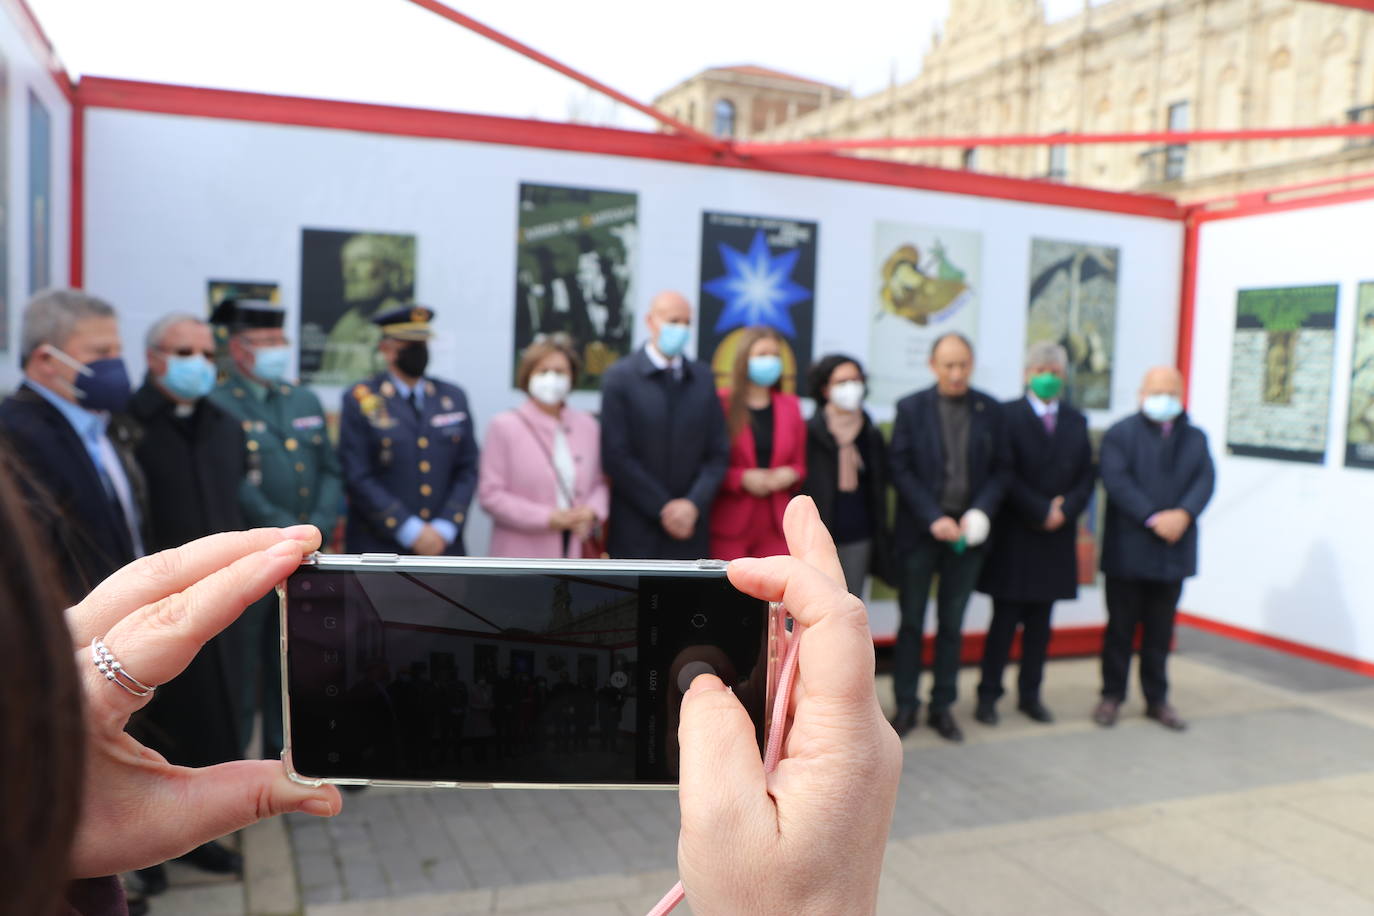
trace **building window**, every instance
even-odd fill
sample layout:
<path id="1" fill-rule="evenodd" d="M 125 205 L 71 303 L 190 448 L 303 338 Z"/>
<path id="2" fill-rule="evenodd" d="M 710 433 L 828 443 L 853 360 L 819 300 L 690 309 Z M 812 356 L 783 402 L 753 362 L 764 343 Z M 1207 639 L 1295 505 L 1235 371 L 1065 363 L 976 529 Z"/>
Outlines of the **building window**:
<path id="1" fill-rule="evenodd" d="M 713 132 L 716 136 L 725 137 L 733 137 L 735 133 L 736 117 L 736 110 L 734 104 L 726 99 L 720 99 L 715 103 L 714 110 Z"/>
<path id="2" fill-rule="evenodd" d="M 1054 145 L 1049 147 L 1049 155 L 1048 168 L 1046 176 L 1050 181 L 1063 181 L 1067 179 L 1067 147 L 1063 145 Z"/>
<path id="3" fill-rule="evenodd" d="M 1347 109 L 1348 124 L 1374 124 L 1374 104 Z M 1354 148 L 1374 145 L 1374 135 L 1366 135 L 1364 136 L 1352 136 L 1347 139 L 1347 148 Z"/>
<path id="4" fill-rule="evenodd" d="M 962 158 L 962 169 L 970 171 L 975 171 L 978 167 L 978 151 L 977 146 L 963 149 Z"/>
<path id="5" fill-rule="evenodd" d="M 687 104 L 687 116 L 686 123 L 695 127 L 696 126 L 696 108 L 694 100 L 690 100 Z"/>
<path id="6" fill-rule="evenodd" d="M 1187 148 L 1187 144 L 1171 144 L 1166 147 L 1164 175 L 1165 180 L 1181 180 L 1184 176 Z M 1189 129 L 1189 102 L 1183 101 L 1170 104 L 1167 111 L 1167 130 L 1172 131 L 1185 131 Z"/>

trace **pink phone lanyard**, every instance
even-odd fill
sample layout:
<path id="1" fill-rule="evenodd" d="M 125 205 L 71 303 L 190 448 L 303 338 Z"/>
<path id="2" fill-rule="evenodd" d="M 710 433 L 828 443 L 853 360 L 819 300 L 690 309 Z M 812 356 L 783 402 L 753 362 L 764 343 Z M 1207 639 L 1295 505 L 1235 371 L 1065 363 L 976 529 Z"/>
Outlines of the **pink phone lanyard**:
<path id="1" fill-rule="evenodd" d="M 780 760 L 789 702 L 795 677 L 800 639 L 805 627 L 795 620 L 781 670 L 764 757 L 765 774 L 774 772 Z M 684 899 L 685 891 L 680 880 L 649 912 L 646 916 L 664 916 L 670 912 Z"/>

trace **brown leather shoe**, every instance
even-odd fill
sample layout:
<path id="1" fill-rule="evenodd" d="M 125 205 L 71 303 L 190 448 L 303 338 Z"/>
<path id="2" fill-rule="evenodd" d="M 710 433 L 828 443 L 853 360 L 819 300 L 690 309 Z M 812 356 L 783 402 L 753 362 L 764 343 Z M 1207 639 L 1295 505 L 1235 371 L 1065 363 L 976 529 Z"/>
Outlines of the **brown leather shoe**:
<path id="1" fill-rule="evenodd" d="M 1182 719 L 1174 708 L 1165 702 L 1147 708 L 1146 713 L 1147 717 L 1155 720 L 1168 729 L 1176 731 L 1183 731 L 1187 729 L 1187 723 Z"/>
<path id="2" fill-rule="evenodd" d="M 1101 727 L 1110 727 L 1115 725 L 1119 714 L 1120 702 L 1110 698 L 1103 698 L 1096 707 L 1092 715 L 1093 721 Z"/>

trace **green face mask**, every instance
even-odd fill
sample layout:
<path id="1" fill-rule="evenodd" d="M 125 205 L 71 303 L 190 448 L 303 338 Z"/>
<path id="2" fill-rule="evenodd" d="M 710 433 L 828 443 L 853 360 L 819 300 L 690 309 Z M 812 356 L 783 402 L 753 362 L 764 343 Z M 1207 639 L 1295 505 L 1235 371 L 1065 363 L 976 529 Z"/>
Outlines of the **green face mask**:
<path id="1" fill-rule="evenodd" d="M 1063 381 L 1057 374 L 1049 372 L 1043 372 L 1032 377 L 1029 384 L 1031 390 L 1041 401 L 1050 401 L 1059 396 L 1063 388 Z"/>

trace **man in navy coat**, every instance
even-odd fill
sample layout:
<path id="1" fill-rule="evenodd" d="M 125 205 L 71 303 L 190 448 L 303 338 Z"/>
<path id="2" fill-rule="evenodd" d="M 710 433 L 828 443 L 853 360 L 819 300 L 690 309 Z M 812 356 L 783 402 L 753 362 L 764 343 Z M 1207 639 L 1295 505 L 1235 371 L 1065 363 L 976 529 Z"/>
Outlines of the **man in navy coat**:
<path id="1" fill-rule="evenodd" d="M 1017 627 L 1022 629 L 1021 656 L 1018 681 L 1018 709 L 1033 720 L 1047 724 L 1053 717 L 1039 695 L 1051 633 L 1050 620 L 1054 601 L 1077 597 L 1077 520 L 1088 504 L 1096 477 L 1086 416 L 1061 399 L 1068 356 L 1060 344 L 1041 340 L 1027 349 L 1026 395 L 1003 405 L 1011 458 L 1007 495 L 994 521 L 989 553 L 978 587 L 993 599 L 993 614 L 985 643 L 975 719 L 991 726 L 998 721 L 995 704 L 1003 693 L 1003 675 Z"/>
<path id="2" fill-rule="evenodd" d="M 1187 726 L 1168 702 L 1167 657 L 1172 640 L 1176 609 L 1183 581 L 1197 572 L 1197 519 L 1213 496 L 1214 468 L 1204 432 L 1191 424 L 1182 406 L 1183 378 L 1177 369 L 1157 366 L 1146 374 L 1140 393 L 1141 411 L 1111 426 L 1103 440 L 1100 459 L 1101 475 L 1108 496 L 1102 558 L 1108 619 L 1102 652 L 1103 687 L 1093 719 L 1101 726 L 1114 725 L 1125 697 L 1136 629 L 1141 628 L 1140 678 L 1149 716 L 1169 729 L 1182 730 Z"/>
<path id="3" fill-rule="evenodd" d="M 921 670 L 926 608 L 932 582 L 938 576 L 936 603 L 937 630 L 928 723 L 946 740 L 962 741 L 962 733 L 949 710 L 956 698 L 964 613 L 983 563 L 990 518 L 997 513 L 1005 493 L 1009 459 L 1002 411 L 996 399 L 969 386 L 974 366 L 973 347 L 964 336 L 952 332 L 936 340 L 929 363 L 937 381 L 933 387 L 905 397 L 897 406 L 890 453 L 891 475 L 898 497 L 894 536 L 898 557 L 900 622 L 894 656 L 894 685 L 898 709 L 891 724 L 901 737 L 918 723 L 917 689 Z"/>
<path id="4" fill-rule="evenodd" d="M 373 318 L 384 336 L 378 347 L 388 369 L 346 391 L 341 409 L 339 455 L 348 501 L 345 548 L 352 553 L 375 552 L 426 555 L 463 555 L 463 526 L 478 478 L 478 449 L 467 399 L 461 387 L 426 376 L 433 309 L 409 304 Z"/>
<path id="5" fill-rule="evenodd" d="M 614 365 L 603 375 L 601 421 L 603 467 L 610 480 L 612 497 L 607 550 L 615 558 L 698 559 L 708 557 L 709 511 L 728 467 L 730 442 L 710 367 L 682 354 L 690 332 L 692 310 L 686 299 L 676 292 L 663 292 L 654 297 L 646 320 L 652 335 L 644 347 Z"/>

